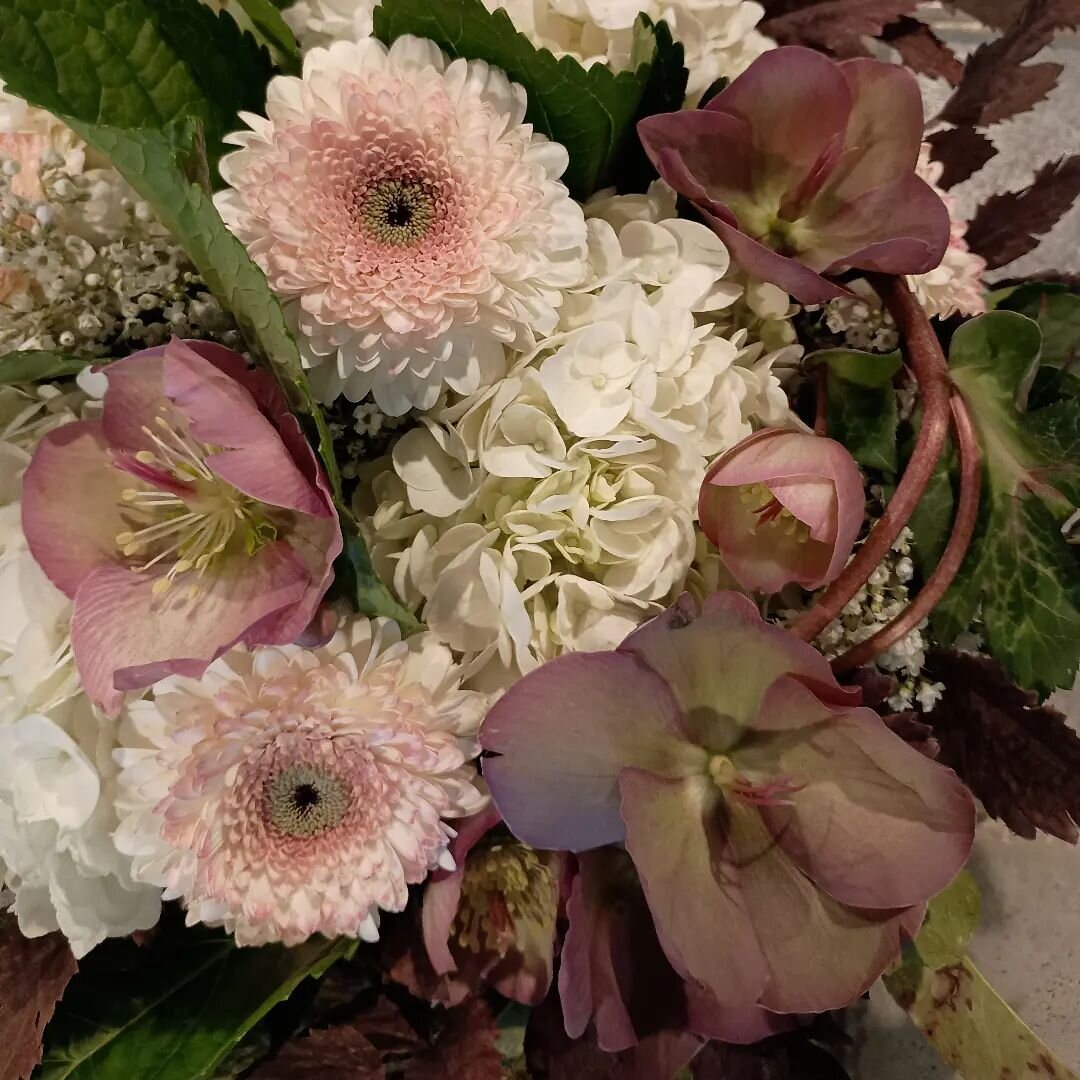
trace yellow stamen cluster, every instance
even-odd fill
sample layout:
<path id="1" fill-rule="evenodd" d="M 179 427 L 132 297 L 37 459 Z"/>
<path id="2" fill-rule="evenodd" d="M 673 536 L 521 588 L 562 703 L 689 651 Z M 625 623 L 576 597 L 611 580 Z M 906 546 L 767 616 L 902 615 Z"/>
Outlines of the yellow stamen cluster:
<path id="1" fill-rule="evenodd" d="M 454 930 L 457 941 L 472 952 L 491 950 L 503 956 L 515 939 L 515 925 L 524 920 L 542 923 L 554 920 L 557 901 L 557 887 L 553 870 L 539 853 L 509 836 L 500 836 L 492 841 L 483 841 L 471 850 L 466 860 L 458 912 Z"/>
<path id="2" fill-rule="evenodd" d="M 790 512 L 787 508 L 782 506 L 766 485 L 759 483 L 741 486 L 739 494 L 740 499 L 757 517 L 756 532 L 767 528 L 790 537 L 797 543 L 806 543 L 810 538 L 809 527 Z"/>
<path id="3" fill-rule="evenodd" d="M 137 461 L 164 474 L 183 488 L 178 492 L 151 486 L 126 488 L 121 495 L 121 513 L 129 528 L 119 533 L 114 540 L 133 571 L 144 573 L 159 567 L 168 569 L 154 582 L 153 591 L 158 596 L 170 591 L 179 576 L 194 573 L 200 579 L 222 553 L 242 550 L 249 554 L 276 537 L 276 528 L 266 515 L 266 508 L 216 476 L 205 461 L 215 450 L 190 434 L 182 417 L 167 417 L 163 409 L 155 419 L 155 430 L 145 425 L 142 430 L 155 449 L 141 449 L 135 456 Z M 197 580 L 188 585 L 188 596 L 194 598 L 202 590 Z"/>

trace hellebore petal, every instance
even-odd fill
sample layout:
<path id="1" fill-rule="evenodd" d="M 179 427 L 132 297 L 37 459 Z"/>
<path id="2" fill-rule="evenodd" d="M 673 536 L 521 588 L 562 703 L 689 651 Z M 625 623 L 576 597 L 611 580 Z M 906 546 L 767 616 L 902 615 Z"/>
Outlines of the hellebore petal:
<path id="1" fill-rule="evenodd" d="M 532 846 L 543 849 L 581 851 L 623 840 L 624 828 L 619 812 L 618 775 L 625 766 L 648 768 L 662 775 L 682 775 L 702 767 L 705 752 L 690 744 L 681 726 L 679 706 L 664 680 L 632 655 L 615 652 L 567 654 L 547 663 L 530 676 L 515 683 L 489 711 L 480 730 L 481 747 L 504 756 L 483 760 L 483 772 L 500 812 L 513 834 Z"/>
<path id="2" fill-rule="evenodd" d="M 182 589 L 155 596 L 155 579 L 103 562 L 83 580 L 76 595 L 72 624 L 72 646 L 84 690 L 112 716 L 123 700 L 123 692 L 151 684 L 171 673 L 197 677 L 224 647 L 244 638 L 252 623 L 301 600 L 311 581 L 303 564 L 287 544 L 280 542 L 265 546 L 237 567 L 226 567 L 203 578 L 200 594 L 195 599 Z"/>
<path id="3" fill-rule="evenodd" d="M 784 678 L 769 689 L 762 707 L 762 716 L 817 718 L 759 748 L 738 754 L 739 767 L 753 766 L 755 757 L 799 781 L 800 787 L 782 804 L 760 807 L 764 823 L 789 858 L 826 893 L 841 903 L 866 909 L 893 908 L 919 903 L 943 889 L 967 859 L 973 839 L 975 808 L 971 795 L 951 770 L 942 767 L 892 734 L 872 709 L 857 709 L 835 716 L 801 684 Z"/>

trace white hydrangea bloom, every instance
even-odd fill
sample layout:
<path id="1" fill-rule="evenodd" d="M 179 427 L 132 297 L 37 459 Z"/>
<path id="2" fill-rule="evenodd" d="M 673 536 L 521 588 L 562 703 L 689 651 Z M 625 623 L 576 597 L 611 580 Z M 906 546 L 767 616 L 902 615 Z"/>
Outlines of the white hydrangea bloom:
<path id="1" fill-rule="evenodd" d="M 31 391 L 0 387 L 0 877 L 22 932 L 33 937 L 61 929 L 78 958 L 108 936 L 120 936 L 155 925 L 160 911 L 160 891 L 133 883 L 128 859 L 119 853 L 111 838 L 118 821 L 113 804 L 116 771 L 111 758 L 116 732 L 80 691 L 70 649 L 71 602 L 50 583 L 31 556 L 20 525 L 20 482 L 37 440 L 49 430 L 75 419 L 84 405 L 84 394 L 43 386 Z"/>
<path id="2" fill-rule="evenodd" d="M 584 63 L 606 62 L 621 71 L 631 65 L 634 23 L 640 13 L 668 23 L 676 40 L 684 45 L 689 76 L 687 103 L 695 105 L 704 91 L 720 76 L 731 78 L 742 72 L 757 57 L 776 45 L 755 28 L 765 13 L 762 5 L 751 0 L 483 0 L 487 9 L 505 8 L 518 30 L 533 42 L 559 55 L 570 55 Z M 336 40 L 355 40 L 372 34 L 372 15 L 377 0 L 301 0 L 282 12 L 305 49 L 327 45 Z"/>
<path id="3" fill-rule="evenodd" d="M 548 658 L 567 650 L 611 648 L 683 588 L 698 546 L 694 521 L 699 486 L 708 462 L 751 432 L 757 423 L 787 423 L 787 400 L 772 369 L 778 358 L 743 329 L 720 333 L 714 321 L 741 298 L 742 288 L 732 281 L 727 251 L 703 225 L 675 220 L 671 191 L 658 183 L 645 195 L 621 198 L 605 194 L 587 207 L 590 261 L 588 283 L 565 294 L 555 332 L 531 351 L 512 358 L 508 376 L 473 395 L 447 397 L 398 443 L 363 491 L 357 510 L 366 517 L 374 566 L 437 636 L 457 652 L 474 686 L 496 691 Z M 789 300 L 770 296 L 768 301 L 788 314 Z"/>

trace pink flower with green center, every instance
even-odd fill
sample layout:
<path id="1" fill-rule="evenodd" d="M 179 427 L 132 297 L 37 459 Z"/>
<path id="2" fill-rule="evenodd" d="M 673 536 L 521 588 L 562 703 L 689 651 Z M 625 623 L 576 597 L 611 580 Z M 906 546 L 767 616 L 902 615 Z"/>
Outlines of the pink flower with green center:
<path id="1" fill-rule="evenodd" d="M 650 116 L 637 126 L 645 150 L 665 180 L 696 205 L 746 271 L 785 289 L 803 303 L 822 303 L 847 291 L 822 275 L 838 275 L 852 268 L 891 274 L 923 274 L 939 265 L 950 239 L 949 213 L 938 194 L 915 173 L 923 135 L 923 105 L 915 77 L 898 65 L 862 58 L 837 63 L 810 49 L 786 46 L 764 54 L 702 109 Z"/>
<path id="2" fill-rule="evenodd" d="M 663 952 L 677 972 L 724 1008 L 807 1014 L 845 1006 L 868 988 L 900 951 L 902 935 L 916 931 L 927 900 L 947 885 L 965 863 L 973 840 L 975 813 L 972 797 L 954 774 L 906 745 L 869 709 L 855 707 L 859 692 L 839 687 L 822 655 L 786 631 L 763 622 L 752 602 L 737 593 L 710 596 L 700 615 L 688 596 L 633 634 L 614 652 L 566 654 L 522 678 L 491 709 L 481 729 L 482 748 L 502 755 L 483 762 L 494 801 L 514 835 L 536 848 L 578 851 L 623 843 L 638 872 Z"/>
<path id="3" fill-rule="evenodd" d="M 699 519 L 705 535 L 717 546 L 729 570 L 743 589 L 774 593 L 792 581 L 813 590 L 835 580 L 847 562 L 864 519 L 865 497 L 861 473 L 850 453 L 840 444 L 824 437 L 779 429 L 766 429 L 746 438 L 717 460 L 707 473 L 700 490 Z"/>
<path id="4" fill-rule="evenodd" d="M 32 554 L 55 585 L 74 601 L 71 646 L 86 693 L 111 714 L 118 709 L 125 691 L 146 686 L 171 673 L 195 677 L 233 644 L 283 644 L 293 641 L 309 624 L 331 580 L 333 561 L 342 546 L 331 496 L 315 458 L 273 380 L 263 372 L 249 371 L 241 356 L 213 343 L 177 341 L 112 363 L 103 370 L 109 380 L 101 418 L 71 423 L 42 438 L 23 481 L 23 525 Z"/>

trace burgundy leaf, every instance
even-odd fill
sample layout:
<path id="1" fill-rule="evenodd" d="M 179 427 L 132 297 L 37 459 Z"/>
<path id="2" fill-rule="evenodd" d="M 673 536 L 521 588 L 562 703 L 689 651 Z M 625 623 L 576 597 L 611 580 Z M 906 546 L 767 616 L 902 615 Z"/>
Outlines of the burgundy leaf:
<path id="1" fill-rule="evenodd" d="M 77 965 L 66 940 L 59 932 L 31 939 L 22 935 L 14 918 L 5 916 L 0 924 L 0 1076 L 5 1080 L 27 1080 L 42 1056 L 42 1033 L 68 983 L 77 971 Z"/>
<path id="2" fill-rule="evenodd" d="M 925 722 L 922 714 L 910 710 L 900 713 L 889 714 L 883 717 L 884 724 L 892 731 L 919 752 L 932 759 L 939 758 L 940 746 L 934 735 L 933 727 Z"/>
<path id="3" fill-rule="evenodd" d="M 991 140 L 986 136 L 969 127 L 959 127 L 939 130 L 927 138 L 932 147 L 932 158 L 942 164 L 943 171 L 938 185 L 947 190 L 979 171 L 997 152 Z"/>
<path id="4" fill-rule="evenodd" d="M 866 55 L 867 51 L 862 41 L 862 36 L 877 37 L 884 27 L 913 12 L 919 0 L 859 0 L 858 4 L 847 0 L 822 0 L 816 3 L 765 19 L 760 29 L 783 45 L 804 45 L 841 57 Z"/>
<path id="5" fill-rule="evenodd" d="M 953 0 L 953 5 L 987 26 L 1002 31 L 1013 23 L 1023 9 L 1025 0 Z"/>
<path id="6" fill-rule="evenodd" d="M 970 224 L 966 238 L 970 248 L 987 260 L 987 269 L 994 269 L 1009 263 L 1034 249 L 1040 240 L 1071 207 L 1080 193 L 1080 153 L 1045 165 L 1037 172 L 1032 184 L 1024 191 L 993 195 L 979 208 Z"/>
<path id="7" fill-rule="evenodd" d="M 905 65 L 917 73 L 936 78 L 943 78 L 954 86 L 958 85 L 965 66 L 951 50 L 926 24 L 907 16 L 901 16 L 897 21 L 885 27 L 881 38 L 898 51 Z"/>
<path id="8" fill-rule="evenodd" d="M 480 998 L 471 998 L 461 1005 L 445 1012 L 445 1025 L 434 1040 L 432 1048 L 425 1054 L 413 1060 L 405 1070 L 405 1080 L 502 1080 L 503 1073 L 500 1053 L 495 1043 L 499 1031 L 488 1007 Z"/>
<path id="9" fill-rule="evenodd" d="M 269 1060 L 262 1062 L 251 1075 L 251 1080 L 320 1080 L 337 1077 L 353 1080 L 383 1080 L 386 1074 L 382 1062 L 382 1055 L 355 1026 L 343 1025 L 320 1030 L 290 1040 Z"/>
<path id="10" fill-rule="evenodd" d="M 939 761 L 952 767 L 982 802 L 988 814 L 1022 837 L 1034 838 L 1038 829 L 1074 844 L 1080 836 L 1080 738 L 1056 709 L 1038 703 L 1037 696 L 1011 683 L 1000 664 L 988 657 L 937 648 L 930 652 L 927 667 L 945 686 L 941 699 L 924 719 L 930 724 L 941 747 Z"/>
<path id="11" fill-rule="evenodd" d="M 1080 0 L 1028 0 L 1017 18 L 1000 38 L 979 46 L 967 61 L 961 82 L 941 113 L 943 119 L 957 125 L 987 125 L 1029 109 L 1049 92 L 1061 71 L 1060 65 L 1045 63 L 1025 67 L 1020 66 L 1052 41 L 1056 30 L 1080 26 Z"/>

